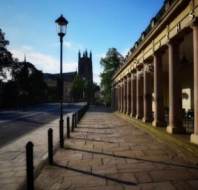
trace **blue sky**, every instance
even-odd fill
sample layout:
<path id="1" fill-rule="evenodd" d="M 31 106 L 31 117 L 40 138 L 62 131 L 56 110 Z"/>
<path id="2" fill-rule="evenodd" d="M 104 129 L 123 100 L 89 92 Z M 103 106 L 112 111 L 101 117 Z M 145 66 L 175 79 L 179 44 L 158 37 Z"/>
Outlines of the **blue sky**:
<path id="1" fill-rule="evenodd" d="M 76 71 L 77 67 L 77 56 L 78 50 L 91 50 L 93 54 L 93 66 L 94 80 L 99 83 L 99 75 L 102 69 L 99 63 L 100 59 L 107 52 L 108 48 L 113 47 L 117 48 L 120 53 L 125 54 L 132 47 L 134 43 L 139 37 L 141 33 L 146 27 L 151 19 L 157 12 L 162 5 L 163 0 L 0 0 L 0 20 L 1 18 L 0 27 L 6 34 L 6 37 L 10 42 L 8 49 L 12 52 L 14 57 L 15 57 L 22 61 L 25 53 L 28 61 L 32 62 L 36 67 L 44 72 L 48 72 L 55 73 L 59 72 L 59 40 L 56 31 L 54 20 L 62 14 L 66 17 L 69 22 L 67 33 L 64 39 L 64 72 Z"/>

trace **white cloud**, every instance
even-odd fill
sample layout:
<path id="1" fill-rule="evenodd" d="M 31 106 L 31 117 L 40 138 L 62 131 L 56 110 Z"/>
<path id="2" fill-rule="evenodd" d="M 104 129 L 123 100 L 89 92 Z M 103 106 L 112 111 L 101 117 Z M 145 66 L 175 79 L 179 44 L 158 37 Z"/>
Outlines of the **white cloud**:
<path id="1" fill-rule="evenodd" d="M 101 80 L 100 75 L 101 74 L 93 73 L 93 78 L 94 82 L 95 82 L 99 85 Z"/>
<path id="2" fill-rule="evenodd" d="M 27 61 L 32 62 L 30 63 L 34 64 L 37 69 L 41 70 L 46 73 L 58 73 L 60 69 L 60 64 L 59 60 L 55 58 L 50 55 L 35 51 L 31 48 L 28 49 L 23 46 L 22 48 L 12 49 L 11 50 L 13 57 L 18 58 L 21 62 L 24 58 L 24 52 L 26 52 L 27 57 Z M 65 61 L 63 64 L 63 70 L 64 72 L 68 72 L 75 71 L 77 66 L 75 62 L 76 61 Z"/>
<path id="3" fill-rule="evenodd" d="M 81 44 L 75 42 L 69 41 L 64 41 L 63 44 L 64 47 L 72 51 L 76 51 L 77 52 L 79 50 L 83 50 L 84 48 L 85 47 Z M 50 47 L 57 48 L 59 48 L 60 44 L 59 42 L 55 43 L 54 43 L 50 45 Z"/>
<path id="4" fill-rule="evenodd" d="M 67 41 L 63 43 L 64 47 L 69 48 L 73 47 L 72 46 L 71 42 Z"/>
<path id="5" fill-rule="evenodd" d="M 129 50 L 129 48 L 125 48 L 125 49 L 121 51 L 121 53 L 124 57 L 128 54 Z"/>
<path id="6" fill-rule="evenodd" d="M 96 54 L 96 58 L 100 59 L 104 57 L 105 57 L 106 53 L 98 53 L 100 54 Z"/>
<path id="7" fill-rule="evenodd" d="M 60 71 L 60 62 L 59 58 L 57 58 L 49 54 L 44 53 L 37 51 L 33 48 L 25 45 L 18 48 L 17 49 L 16 47 L 9 50 L 12 52 L 14 58 L 18 58 L 21 61 L 25 60 L 24 59 L 25 53 L 26 55 L 26 59 L 27 61 L 32 63 L 38 69 L 44 72 L 45 73 L 59 73 Z M 77 71 L 78 67 L 77 64 L 77 51 L 75 50 L 70 49 L 76 56 L 72 57 L 71 55 L 70 58 L 65 58 L 63 64 L 63 72 L 68 72 Z M 101 68 L 98 64 L 101 57 L 98 53 L 98 55 L 93 56 L 93 79 L 98 85 L 100 82 L 100 74 Z M 69 47 L 67 48 L 72 48 L 72 44 L 70 44 L 70 42 L 67 43 L 63 45 Z M 99 54 L 102 55 L 105 55 L 103 54 Z M 94 64 L 98 63 L 97 64 L 97 65 Z"/>

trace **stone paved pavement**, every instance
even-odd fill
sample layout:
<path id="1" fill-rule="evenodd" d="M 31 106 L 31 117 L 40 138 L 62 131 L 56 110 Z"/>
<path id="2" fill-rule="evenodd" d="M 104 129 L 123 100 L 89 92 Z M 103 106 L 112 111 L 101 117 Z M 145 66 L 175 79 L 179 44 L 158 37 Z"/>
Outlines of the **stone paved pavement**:
<path id="1" fill-rule="evenodd" d="M 25 146 L 28 141 L 32 141 L 34 144 L 34 161 L 35 167 L 37 167 L 43 162 L 46 160 L 47 150 L 47 131 L 50 127 L 53 128 L 54 132 L 54 142 L 58 143 L 59 131 L 58 132 L 59 126 L 59 119 L 56 119 L 40 128 L 33 131 L 33 132 L 29 133 L 7 145 L 1 148 L 0 149 L 0 190 L 15 190 L 20 189 L 22 185 L 25 181 L 26 171 L 25 150 Z M 67 114 L 70 115 L 71 118 L 71 114 Z"/>
<path id="2" fill-rule="evenodd" d="M 157 189 L 164 190 L 183 190 L 198 189 L 198 166 L 190 162 L 186 156 L 178 150 L 174 150 L 168 145 L 162 142 L 157 141 L 156 139 L 140 129 L 134 127 L 126 121 L 120 118 L 104 109 L 92 107 L 81 121 L 70 140 L 65 140 L 65 148 L 57 151 L 55 155 L 55 165 L 51 166 L 47 165 L 36 180 L 36 189 L 41 190 L 114 190 L 140 190 L 138 189 L 153 190 Z"/>

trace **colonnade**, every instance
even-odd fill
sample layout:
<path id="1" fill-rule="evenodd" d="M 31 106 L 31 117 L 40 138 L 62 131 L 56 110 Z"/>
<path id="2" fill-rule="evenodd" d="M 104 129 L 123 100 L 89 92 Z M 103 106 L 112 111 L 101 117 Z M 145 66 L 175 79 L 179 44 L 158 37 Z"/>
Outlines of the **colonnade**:
<path id="1" fill-rule="evenodd" d="M 175 37 L 174 39 L 170 39 L 166 45 L 153 53 L 152 58 L 150 56 L 149 61 L 145 60 L 136 67 L 129 72 L 114 83 L 112 87 L 112 96 L 113 104 L 114 109 L 122 113 L 134 118 L 142 120 L 144 122 L 152 122 L 153 127 L 166 127 L 166 131 L 169 133 L 185 133 L 185 130 L 182 124 L 182 93 L 180 73 L 179 56 L 179 45 L 181 42 L 182 38 Z M 191 142 L 198 144 L 198 23 L 196 19 L 192 24 L 193 42 L 193 58 L 194 80 L 193 79 L 194 87 L 194 132 L 191 136 Z M 164 120 L 164 114 L 163 75 L 163 69 L 162 58 L 165 48 L 168 53 L 168 84 L 169 114 L 168 124 L 167 126 Z M 151 106 L 153 101 L 153 107 Z M 151 111 L 154 110 L 154 113 Z"/>

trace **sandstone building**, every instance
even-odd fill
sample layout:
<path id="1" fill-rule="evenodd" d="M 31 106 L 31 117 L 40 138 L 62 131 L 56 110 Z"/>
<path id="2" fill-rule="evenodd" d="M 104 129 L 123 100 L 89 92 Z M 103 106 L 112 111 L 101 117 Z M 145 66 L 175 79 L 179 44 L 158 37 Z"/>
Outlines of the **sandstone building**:
<path id="1" fill-rule="evenodd" d="M 148 26 L 128 53 L 125 59 L 125 64 L 121 66 L 113 76 L 112 95 L 112 106 L 117 110 L 131 117 L 134 117 L 145 122 L 151 122 L 154 127 L 166 127 L 167 133 L 184 133 L 191 132 L 190 142 L 198 144 L 198 0 L 165 0 L 163 6 L 156 15 L 150 22 Z M 188 130 L 185 124 L 186 113 L 191 113 L 187 115 L 192 121 L 191 130 Z"/>
<path id="2" fill-rule="evenodd" d="M 64 95 L 63 99 L 65 102 L 69 102 L 73 101 L 71 94 L 72 85 L 76 75 L 78 74 L 81 78 L 82 79 L 87 81 L 89 86 L 87 96 L 86 98 L 85 96 L 83 101 L 91 101 L 91 99 L 93 92 L 92 88 L 93 84 L 93 80 L 92 61 L 92 54 L 90 51 L 89 56 L 86 50 L 84 53 L 83 51 L 82 57 L 80 51 L 78 54 L 78 72 L 73 72 L 63 73 L 63 91 Z M 58 100 L 57 93 L 58 93 L 57 86 L 58 82 L 57 84 L 60 75 L 58 74 L 53 74 L 45 73 L 44 75 L 45 81 L 50 89 L 53 91 L 55 99 Z"/>

